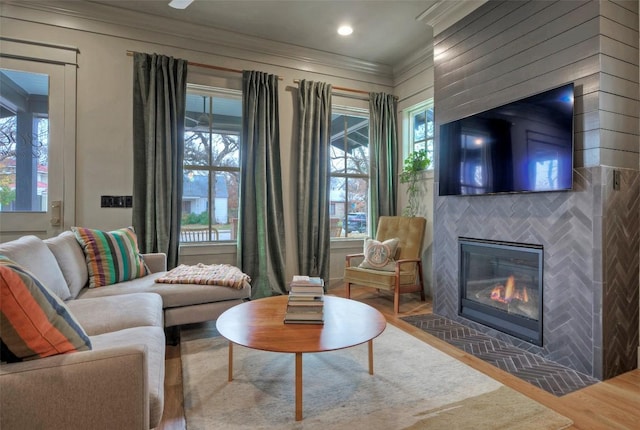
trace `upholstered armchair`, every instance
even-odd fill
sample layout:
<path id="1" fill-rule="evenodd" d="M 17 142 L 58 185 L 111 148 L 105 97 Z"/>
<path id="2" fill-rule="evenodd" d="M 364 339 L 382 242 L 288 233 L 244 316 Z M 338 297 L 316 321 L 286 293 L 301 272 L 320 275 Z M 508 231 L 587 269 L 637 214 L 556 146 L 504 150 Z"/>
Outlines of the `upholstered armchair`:
<path id="1" fill-rule="evenodd" d="M 426 219 L 422 217 L 402 217 L 380 216 L 375 240 L 365 239 L 364 253 L 347 255 L 345 265 L 344 278 L 346 297 L 350 298 L 351 286 L 364 286 L 394 292 L 394 312 L 398 314 L 400 294 L 415 292 L 419 292 L 422 302 L 425 298 L 421 259 L 421 252 L 426 223 Z M 357 261 L 362 261 L 358 266 Z"/>

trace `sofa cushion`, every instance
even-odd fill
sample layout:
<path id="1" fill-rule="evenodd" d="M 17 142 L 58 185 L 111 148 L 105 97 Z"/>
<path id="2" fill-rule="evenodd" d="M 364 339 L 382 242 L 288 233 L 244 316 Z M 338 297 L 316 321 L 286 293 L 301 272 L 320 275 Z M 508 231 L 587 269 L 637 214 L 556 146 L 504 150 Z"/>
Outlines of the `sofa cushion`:
<path id="1" fill-rule="evenodd" d="M 148 272 L 138 248 L 137 238 L 133 226 L 109 232 L 81 227 L 71 227 L 81 245 L 85 255 L 89 277 L 89 288 L 100 287 L 145 276 Z"/>
<path id="2" fill-rule="evenodd" d="M 249 298 L 251 293 L 251 287 L 248 283 L 241 289 L 237 289 L 229 287 L 191 284 L 168 284 L 156 283 L 155 279 L 162 276 L 167 272 L 158 272 L 137 279 L 108 286 L 109 287 L 82 290 L 78 297 L 80 299 L 109 296 L 120 294 L 126 294 L 134 292 L 153 292 L 162 296 L 163 304 L 164 308 L 195 305 L 226 300 L 231 300 Z"/>
<path id="3" fill-rule="evenodd" d="M 382 242 L 368 238 L 364 242 L 364 261 L 358 266 L 361 268 L 386 271 L 395 271 L 395 256 L 399 242 L 398 238 L 389 239 Z"/>
<path id="4" fill-rule="evenodd" d="M 135 327 L 150 326 L 163 327 L 163 312 L 162 299 L 158 294 L 148 293 L 133 293 L 131 294 L 119 295 L 81 300 L 72 300 L 66 303 L 71 312 L 89 336 Z"/>
<path id="5" fill-rule="evenodd" d="M 157 327 L 136 327 L 102 334 L 91 337 L 94 350 L 102 350 L 117 347 L 133 345 L 144 345 L 147 351 L 147 361 L 149 400 L 149 414 L 150 428 L 155 428 L 158 424 L 161 418 L 164 404 L 164 384 L 165 362 L 165 337 L 163 328 Z"/>
<path id="6" fill-rule="evenodd" d="M 12 261 L 2 258 L 0 262 L 0 340 L 2 344 L 3 361 L 12 362 L 46 357 L 54 355 L 91 349 L 91 343 L 87 335 L 61 299 L 53 293 L 31 273 Z"/>
<path id="7" fill-rule="evenodd" d="M 44 241 L 55 257 L 67 284 L 70 292 L 71 298 L 75 298 L 81 289 L 87 285 L 88 277 L 87 265 L 83 251 L 74 233 L 70 231 L 66 231 L 55 237 L 49 238 Z"/>
<path id="8" fill-rule="evenodd" d="M 41 280 L 46 281 L 47 287 L 63 300 L 70 298 L 71 294 L 61 270 L 54 255 L 49 249 L 43 240 L 35 236 L 24 236 L 16 240 L 0 244 L 0 254 L 15 262 L 30 272 L 37 278 Z"/>

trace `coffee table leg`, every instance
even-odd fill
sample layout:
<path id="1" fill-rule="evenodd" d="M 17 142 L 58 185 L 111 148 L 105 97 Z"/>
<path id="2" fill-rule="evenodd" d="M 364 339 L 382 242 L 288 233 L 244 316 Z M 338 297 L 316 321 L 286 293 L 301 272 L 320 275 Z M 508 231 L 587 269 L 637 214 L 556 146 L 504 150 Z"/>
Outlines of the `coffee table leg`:
<path id="1" fill-rule="evenodd" d="M 369 363 L 369 374 L 373 375 L 374 374 L 373 359 L 373 340 L 369 340 L 368 343 Z"/>
<path id="2" fill-rule="evenodd" d="M 228 380 L 230 383 L 233 379 L 233 344 L 230 340 L 229 342 L 228 351 Z"/>
<path id="3" fill-rule="evenodd" d="M 302 421 L 302 353 L 297 352 L 295 359 L 295 417 L 296 421 Z"/>

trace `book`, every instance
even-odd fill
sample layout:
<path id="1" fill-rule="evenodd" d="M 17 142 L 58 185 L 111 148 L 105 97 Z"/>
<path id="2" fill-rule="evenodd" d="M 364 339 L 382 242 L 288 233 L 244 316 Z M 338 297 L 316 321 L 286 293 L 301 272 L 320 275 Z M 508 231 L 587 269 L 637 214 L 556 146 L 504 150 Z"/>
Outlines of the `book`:
<path id="1" fill-rule="evenodd" d="M 287 312 L 285 315 L 285 320 L 292 320 L 290 321 L 299 320 L 311 320 L 318 321 L 323 320 L 324 316 L 322 312 L 305 312 L 295 313 Z"/>
<path id="2" fill-rule="evenodd" d="M 324 286 L 324 282 L 322 278 L 318 277 L 313 277 L 298 275 L 294 275 L 290 285 L 297 285 L 320 286 Z"/>
<path id="3" fill-rule="evenodd" d="M 296 293 L 307 294 L 320 295 L 324 294 L 324 286 L 298 285 L 294 285 L 293 283 L 290 287 L 290 292 Z"/>
<path id="4" fill-rule="evenodd" d="M 287 324 L 320 324 L 320 325 L 324 324 L 324 320 L 287 320 L 285 317 L 284 323 Z"/>
<path id="5" fill-rule="evenodd" d="M 289 300 L 288 305 L 291 307 L 313 307 L 322 308 L 324 304 L 325 303 L 321 300 L 315 300 L 311 301 L 311 300 L 306 301 L 302 300 L 303 301 L 297 300 Z"/>
<path id="6" fill-rule="evenodd" d="M 293 306 L 289 305 L 287 309 L 287 313 L 303 313 L 307 314 L 316 313 L 322 313 L 323 311 L 323 307 L 321 306 Z"/>
<path id="7" fill-rule="evenodd" d="M 290 292 L 288 300 L 290 302 L 324 302 L 323 294 L 308 294 L 304 293 L 300 294 L 295 292 Z"/>

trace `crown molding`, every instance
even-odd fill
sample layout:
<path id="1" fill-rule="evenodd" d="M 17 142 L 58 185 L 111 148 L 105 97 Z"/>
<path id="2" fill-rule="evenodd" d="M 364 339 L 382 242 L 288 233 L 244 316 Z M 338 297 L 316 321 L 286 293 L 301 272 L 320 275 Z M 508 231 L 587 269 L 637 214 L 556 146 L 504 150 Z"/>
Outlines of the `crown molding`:
<path id="1" fill-rule="evenodd" d="M 322 51 L 274 41 L 216 28 L 188 23 L 177 20 L 117 8 L 112 6 L 84 1 L 58 1 L 48 2 L 42 1 L 26 2 L 8 0 L 4 4 L 46 13 L 55 14 L 54 18 L 43 16 L 28 19 L 32 21 L 77 30 L 120 36 L 117 32 L 109 31 L 111 26 L 126 27 L 134 30 L 140 36 L 140 31 L 144 31 L 196 41 L 202 46 L 206 45 L 209 53 L 228 56 L 248 61 L 255 61 L 257 56 L 262 59 L 265 55 L 275 57 L 275 61 L 269 62 L 279 66 L 277 59 L 298 63 L 297 68 L 305 71 L 322 73 L 323 66 L 372 75 L 382 84 L 387 84 L 393 79 L 393 72 L 390 66 Z M 151 43 L 157 43 L 157 39 L 138 36 L 139 40 Z M 97 26 L 87 25 L 86 21 L 105 25 Z M 57 18 L 58 16 L 76 18 L 72 19 Z M 8 11 L 3 7 L 2 16 Z"/>
<path id="2" fill-rule="evenodd" d="M 489 0 L 471 0 L 461 1 L 437 0 L 434 4 L 417 17 L 416 19 L 421 21 L 433 28 L 433 35 L 435 36 L 455 23 L 488 1 Z"/>

